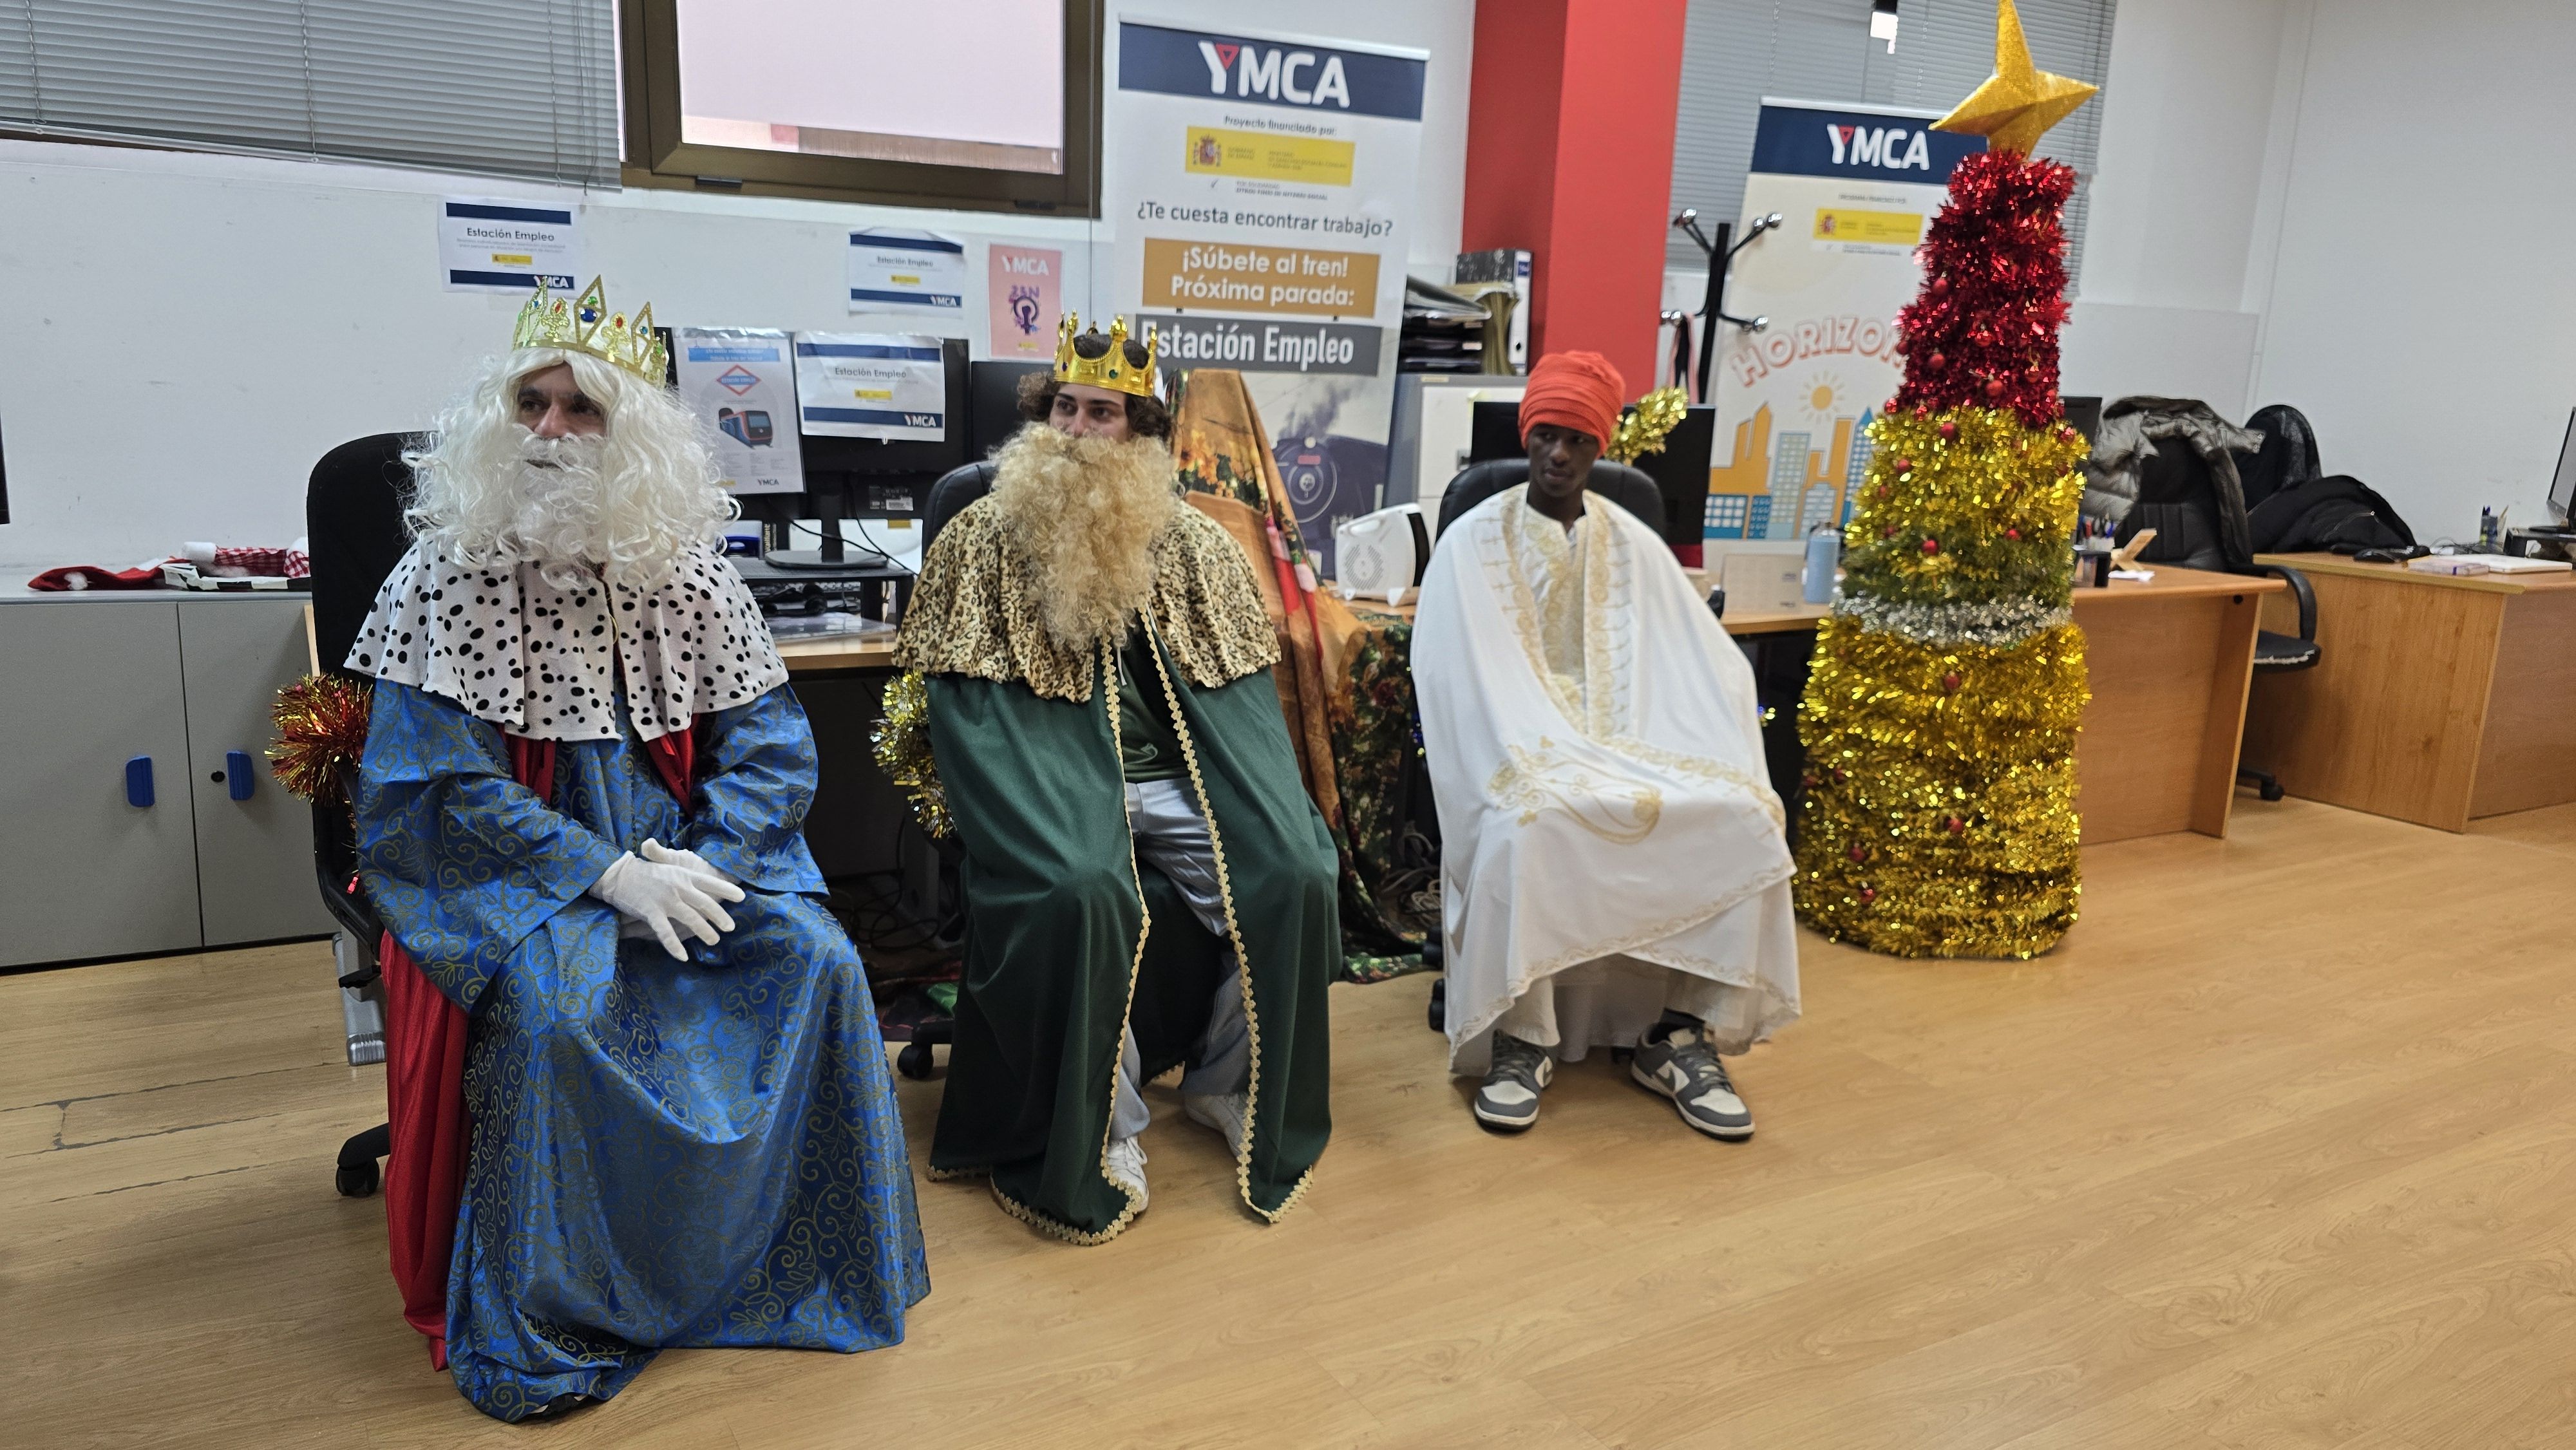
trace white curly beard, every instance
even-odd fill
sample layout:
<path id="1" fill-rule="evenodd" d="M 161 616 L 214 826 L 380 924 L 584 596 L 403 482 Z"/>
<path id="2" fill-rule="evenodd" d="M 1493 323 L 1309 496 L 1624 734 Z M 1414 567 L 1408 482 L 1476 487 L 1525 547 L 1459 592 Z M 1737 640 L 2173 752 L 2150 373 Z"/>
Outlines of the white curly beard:
<path id="1" fill-rule="evenodd" d="M 1159 439 L 1137 438 L 1117 441 L 1068 435 L 1044 423 L 1032 423 L 1012 438 L 997 456 L 997 480 L 991 495 L 1033 576 L 1044 628 L 1064 648 L 1088 651 L 1104 640 L 1123 644 L 1129 623 L 1149 601 L 1154 581 L 1151 545 L 1179 508 L 1172 458 Z"/>

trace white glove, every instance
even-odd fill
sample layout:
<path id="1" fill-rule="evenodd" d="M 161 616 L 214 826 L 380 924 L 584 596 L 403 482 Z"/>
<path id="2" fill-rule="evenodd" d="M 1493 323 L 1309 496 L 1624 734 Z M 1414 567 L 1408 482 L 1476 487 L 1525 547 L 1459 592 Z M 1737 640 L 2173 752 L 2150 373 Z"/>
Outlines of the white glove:
<path id="1" fill-rule="evenodd" d="M 709 863 L 692 851 L 665 847 L 656 841 L 648 839 L 641 846 L 640 853 L 644 860 L 657 864 L 685 867 L 699 874 L 737 885 L 738 879 Z"/>
<path id="2" fill-rule="evenodd" d="M 735 924 L 718 902 L 744 900 L 743 890 L 707 867 L 667 864 L 668 859 L 684 855 L 696 862 L 692 853 L 670 853 L 650 839 L 642 845 L 647 857 L 662 856 L 663 860 L 639 858 L 635 853 L 622 854 L 589 889 L 589 893 L 629 918 L 642 922 L 675 960 L 688 959 L 679 937 L 682 930 L 707 945 L 717 943 L 720 932 L 733 930 Z"/>

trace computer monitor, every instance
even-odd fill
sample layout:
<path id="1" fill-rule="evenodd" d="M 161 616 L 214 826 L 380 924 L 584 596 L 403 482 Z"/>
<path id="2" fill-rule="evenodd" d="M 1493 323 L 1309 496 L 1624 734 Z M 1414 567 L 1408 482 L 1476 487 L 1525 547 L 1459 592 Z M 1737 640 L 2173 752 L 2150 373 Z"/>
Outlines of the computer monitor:
<path id="1" fill-rule="evenodd" d="M 969 364 L 969 406 L 970 432 L 967 462 L 990 458 L 1025 422 L 1018 412 L 1019 389 L 1023 377 L 1051 372 L 1051 363 L 984 360 Z"/>
<path id="2" fill-rule="evenodd" d="M 2564 436 L 2553 482 L 2548 498 L 2548 507 L 2554 521 L 2562 525 L 2576 522 L 2570 515 L 2576 511 L 2576 410 L 2571 410 L 2567 431 Z"/>
<path id="3" fill-rule="evenodd" d="M 874 550 L 855 550 L 845 545 L 838 524 L 846 517 L 925 517 L 931 488 L 939 478 L 967 460 L 967 441 L 972 431 L 967 380 L 967 344 L 962 338 L 942 338 L 945 408 L 943 436 L 940 440 L 889 440 L 796 434 L 805 482 L 803 495 L 768 495 L 744 500 L 745 517 L 780 526 L 779 533 L 798 534 L 792 520 L 809 519 L 819 522 L 817 548 L 796 548 L 773 536 L 763 558 L 782 569 L 882 567 L 889 561 Z"/>

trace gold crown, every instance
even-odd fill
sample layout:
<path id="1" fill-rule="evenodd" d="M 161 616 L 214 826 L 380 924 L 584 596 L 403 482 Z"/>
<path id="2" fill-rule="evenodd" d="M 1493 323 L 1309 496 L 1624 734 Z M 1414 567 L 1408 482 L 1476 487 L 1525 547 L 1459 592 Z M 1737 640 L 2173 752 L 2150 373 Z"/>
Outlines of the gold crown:
<path id="1" fill-rule="evenodd" d="M 1146 339 L 1147 361 L 1141 370 L 1128 365 L 1125 347 L 1129 337 L 1125 318 L 1115 319 L 1109 332 L 1109 347 L 1100 358 L 1083 358 L 1073 346 L 1080 329 L 1078 314 L 1067 312 L 1060 323 L 1059 340 L 1053 377 L 1058 382 L 1098 387 L 1150 399 L 1155 393 L 1159 331 L 1149 332 Z"/>
<path id="2" fill-rule="evenodd" d="M 668 376 L 668 347 L 653 330 L 650 303 L 640 310 L 631 322 L 624 314 L 608 314 L 601 279 L 596 276 L 573 303 L 551 298 L 543 277 L 538 280 L 536 292 L 518 316 L 513 335 L 513 350 L 543 348 L 582 351 L 625 369 L 658 387 Z"/>

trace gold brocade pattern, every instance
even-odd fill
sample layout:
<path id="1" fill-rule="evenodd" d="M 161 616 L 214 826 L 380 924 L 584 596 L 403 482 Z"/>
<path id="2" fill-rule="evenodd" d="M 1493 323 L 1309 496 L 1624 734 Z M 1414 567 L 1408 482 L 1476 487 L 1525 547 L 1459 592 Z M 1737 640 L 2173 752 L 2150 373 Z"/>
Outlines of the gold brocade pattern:
<path id="1" fill-rule="evenodd" d="M 1046 631 L 1032 575 L 1003 516 L 989 496 L 970 505 L 947 524 L 925 558 L 896 646 L 896 664 L 903 669 L 1027 684 L 1039 696 L 1078 703 L 1092 699 L 1096 677 L 1083 650 L 1065 648 Z M 1175 508 L 1171 522 L 1153 539 L 1154 583 L 1149 609 L 1153 630 L 1189 680 L 1200 688 L 1214 688 L 1271 666 L 1279 656 L 1277 636 L 1244 553 L 1222 526 L 1193 509 Z"/>
<path id="2" fill-rule="evenodd" d="M 1635 844 L 1649 837 L 1660 820 L 1663 799 L 1658 789 L 1603 772 L 1560 753 L 1549 738 L 1541 736 L 1538 750 L 1506 744 L 1507 759 L 1488 783 L 1487 794 L 1506 810 L 1518 810 L 1520 825 L 1534 825 L 1544 811 L 1557 810 L 1596 837 L 1614 844 Z"/>
<path id="3" fill-rule="evenodd" d="M 1494 527 L 1480 538 L 1482 563 L 1529 662 L 1571 726 L 1598 742 L 1630 730 L 1630 678 L 1633 663 L 1632 570 L 1625 539 L 1597 510 L 1607 506 L 1586 494 L 1585 516 L 1569 542 L 1561 525 L 1527 507 L 1524 486 L 1505 491 Z M 1582 642 L 1580 675 L 1560 673 L 1552 657 L 1551 638 L 1578 634 Z M 1558 564 L 1577 578 L 1553 577 L 1544 602 L 1532 581 L 1553 549 L 1565 550 Z M 1556 653 L 1572 652 L 1559 642 Z"/>

